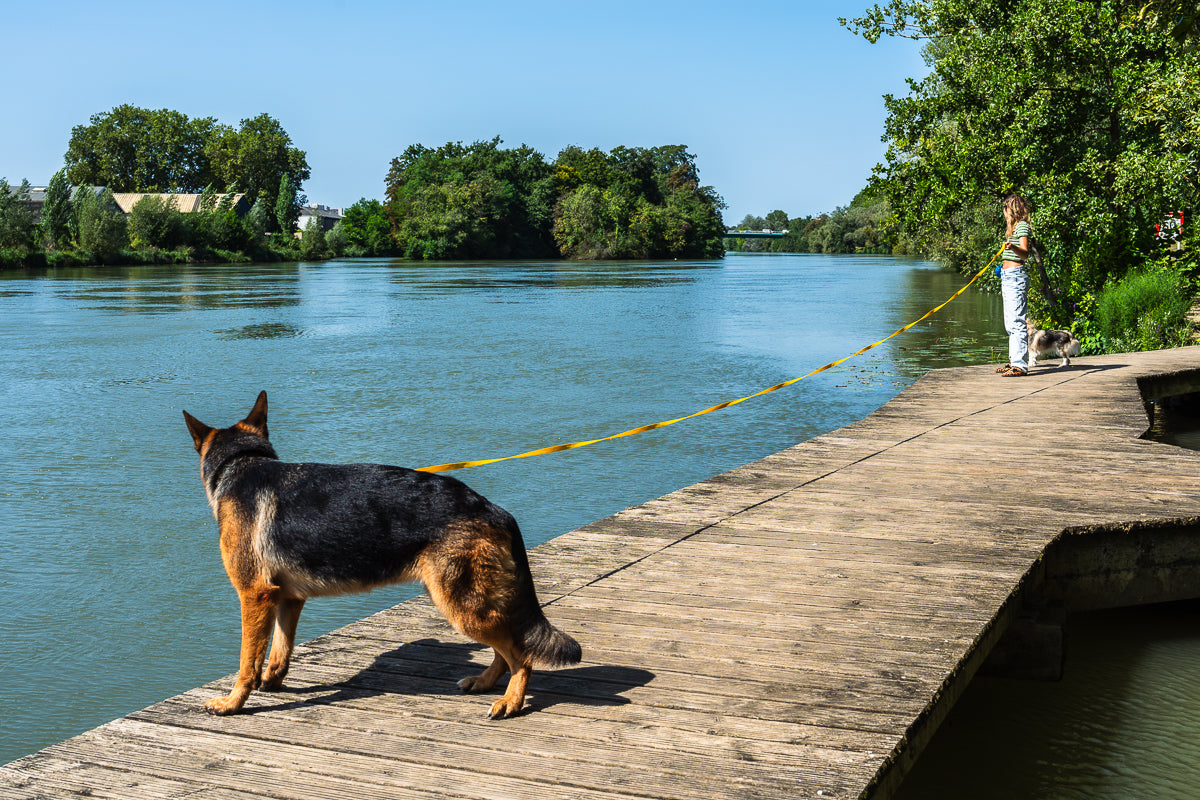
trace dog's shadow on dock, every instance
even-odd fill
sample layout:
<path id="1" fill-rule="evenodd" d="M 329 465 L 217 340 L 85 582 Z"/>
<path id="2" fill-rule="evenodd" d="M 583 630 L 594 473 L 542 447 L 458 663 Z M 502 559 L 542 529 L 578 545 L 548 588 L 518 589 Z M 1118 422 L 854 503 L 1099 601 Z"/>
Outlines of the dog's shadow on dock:
<path id="1" fill-rule="evenodd" d="M 265 713 L 299 707 L 315 702 L 323 704 L 353 703 L 367 698 L 388 695 L 406 695 L 414 697 L 452 696 L 470 698 L 481 704 L 480 714 L 503 693 L 509 677 L 506 673 L 491 692 L 464 694 L 456 684 L 460 678 L 481 673 L 491 660 L 492 649 L 475 643 L 448 642 L 427 638 L 407 643 L 376 656 L 371 664 L 345 677 L 326 683 L 296 683 L 272 694 L 256 693 L 258 702 L 246 705 L 242 713 Z M 648 684 L 655 678 L 654 673 L 639 668 L 616 665 L 593 665 L 555 669 L 535 668 L 529 684 L 523 715 L 561 704 L 589 706 L 617 706 L 632 703 L 625 694 Z M 295 673 L 304 673 L 303 665 L 338 668 L 348 655 L 346 651 L 316 650 L 297 656 Z"/>

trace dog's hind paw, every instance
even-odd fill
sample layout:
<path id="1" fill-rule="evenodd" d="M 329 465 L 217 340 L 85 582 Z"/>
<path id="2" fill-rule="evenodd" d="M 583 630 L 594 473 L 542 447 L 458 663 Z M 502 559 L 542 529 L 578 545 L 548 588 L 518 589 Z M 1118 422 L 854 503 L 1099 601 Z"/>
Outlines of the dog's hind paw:
<path id="1" fill-rule="evenodd" d="M 491 679 L 485 674 L 466 677 L 456 683 L 464 693 L 480 693 L 488 691 L 495 687 L 496 679 Z"/>

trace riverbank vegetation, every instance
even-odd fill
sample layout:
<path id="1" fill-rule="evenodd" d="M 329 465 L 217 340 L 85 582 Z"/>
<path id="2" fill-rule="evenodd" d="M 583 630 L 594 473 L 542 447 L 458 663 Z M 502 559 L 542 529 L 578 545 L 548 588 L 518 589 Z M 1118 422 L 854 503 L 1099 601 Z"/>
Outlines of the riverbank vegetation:
<path id="1" fill-rule="evenodd" d="M 386 201 L 360 199 L 330 231 L 313 215 L 304 231 L 296 231 L 309 170 L 304 151 L 295 148 L 281 125 L 267 114 L 244 120 L 236 130 L 209 117 L 193 119 L 169 109 L 149 110 L 123 104 L 72 129 L 63 169 L 49 182 L 37 220 L 27 181 L 15 187 L 0 178 L 0 268 L 126 263 L 182 263 L 200 261 L 268 261 L 349 256 L 394 256 L 425 259 L 558 258 L 590 259 L 715 258 L 722 256 L 722 201 L 713 188 L 700 184 L 694 156 L 682 145 L 604 150 L 566 147 L 552 163 L 528 146 L 504 149 L 499 138 L 467 145 L 453 141 L 433 150 L 417 143 L 393 160 L 386 179 Z M 181 208 L 182 197 L 200 195 L 200 207 Z M 130 207 L 136 198 L 116 199 L 127 194 L 147 194 Z"/>
<path id="2" fill-rule="evenodd" d="M 292 236 L 304 197 L 299 189 L 310 174 L 304 152 L 294 147 L 282 125 L 265 113 L 242 121 L 237 129 L 210 118 L 193 119 L 168 109 L 150 110 L 123 104 L 72 129 L 63 167 L 46 185 L 39 213 L 35 217 L 28 180 L 14 187 L 0 177 L 0 268 L 175 263 L 203 261 L 274 261 L 300 257 L 303 244 Z M 114 194 L 148 194 L 125 211 L 118 206 Z M 185 212 L 176 201 L 186 195 L 199 196 L 199 208 Z"/>
<path id="3" fill-rule="evenodd" d="M 1164 345 L 1184 338 L 1186 325 L 1175 312 L 1167 314 L 1156 298 L 1194 296 L 1199 265 L 1193 213 L 1200 196 L 1200 25 L 1195 4 L 1169 0 L 1098 0 L 1084 3 L 1053 0 L 890 0 L 843 24 L 873 42 L 885 34 L 921 39 L 930 72 L 903 97 L 886 96 L 886 160 L 876 170 L 869 191 L 887 202 L 914 248 L 967 275 L 978 271 L 997 250 L 1003 223 L 999 201 L 1006 193 L 1020 192 L 1032 203 L 1032 226 L 1046 253 L 1042 267 L 1033 271 L 1032 314 L 1046 325 L 1072 328 L 1090 351 Z M 1167 214 L 1183 212 L 1185 223 L 1178 243 L 1157 236 Z M 1170 330 L 1158 337 L 1147 333 L 1164 325 Z"/>
<path id="4" fill-rule="evenodd" d="M 232 206 L 232 193 L 219 194 L 209 189 L 199 195 L 199 210 L 183 213 L 169 195 L 146 195 L 136 202 L 127 216 L 118 206 L 111 189 L 73 188 L 67 182 L 62 170 L 47 185 L 40 221 L 36 225 L 29 209 L 29 182 L 13 187 L 0 177 L 0 269 L 63 267 L 121 264 L 181 264 L 203 262 L 249 263 L 300 259 L 304 241 L 283 233 L 268 233 L 271 218 L 261 198 L 244 214 L 237 213 Z M 274 222 L 276 226 L 295 226 L 291 202 Z"/>
<path id="5" fill-rule="evenodd" d="M 210 117 L 190 119 L 182 113 L 166 109 L 150 110 L 122 104 L 109 112 L 93 115 L 88 124 L 73 127 L 64 160 L 65 177 L 71 185 L 105 187 L 116 193 L 199 193 L 205 190 L 245 194 L 248 205 L 261 201 L 269 210 L 311 176 L 305 152 L 296 148 L 280 123 L 266 113 L 242 121 L 236 129 Z M 268 233 L 280 231 L 275 219 L 267 218 Z"/>
<path id="6" fill-rule="evenodd" d="M 411 258 L 557 258 L 592 259 L 677 257 L 714 258 L 723 254 L 720 210 L 724 204 L 712 188 L 700 185 L 694 158 L 683 145 L 643 148 L 618 147 L 609 152 L 572 146 L 562 150 L 552 164 L 529 146 L 504 149 L 498 136 L 489 142 L 449 143 L 435 150 L 415 144 L 393 160 L 386 182 L 386 206 L 394 245 L 401 255 Z"/>
<path id="7" fill-rule="evenodd" d="M 849 205 L 820 215 L 791 218 L 782 210 L 771 211 L 764 218 L 748 214 L 735 228 L 750 231 L 766 230 L 787 231 L 782 237 L 770 239 L 726 239 L 727 249 L 739 252 L 775 252 L 839 254 L 856 253 L 905 255 L 916 253 L 885 196 L 872 186 L 856 195 Z"/>

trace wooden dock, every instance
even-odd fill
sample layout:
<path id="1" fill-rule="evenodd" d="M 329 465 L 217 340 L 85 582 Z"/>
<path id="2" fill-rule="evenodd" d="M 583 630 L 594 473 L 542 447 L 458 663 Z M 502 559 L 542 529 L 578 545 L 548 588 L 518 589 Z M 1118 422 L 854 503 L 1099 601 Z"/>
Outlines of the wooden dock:
<path id="1" fill-rule="evenodd" d="M 1039 367 L 1026 379 L 1002 379 L 985 366 L 934 371 L 872 415 L 852 425 L 561 536 L 530 553 L 548 617 L 581 640 L 585 661 L 575 668 L 534 672 L 526 715 L 502 722 L 486 721 L 487 698 L 461 695 L 454 681 L 490 662 L 490 654 L 451 631 L 421 597 L 301 646 L 285 692 L 253 695 L 244 715 L 217 719 L 202 712 L 203 701 L 227 690 L 228 678 L 135 713 L 0 768 L 0 798 L 86 797 L 246 800 L 253 798 L 577 798 L 581 799 L 887 797 L 1001 637 L 1038 604 L 1080 606 L 1200 595 L 1200 477 L 1200 454 L 1145 440 L 1148 398 L 1200 391 L 1200 347 L 1080 359 L 1070 368 Z M 1072 558 L 1074 543 L 1098 542 L 1090 553 Z"/>

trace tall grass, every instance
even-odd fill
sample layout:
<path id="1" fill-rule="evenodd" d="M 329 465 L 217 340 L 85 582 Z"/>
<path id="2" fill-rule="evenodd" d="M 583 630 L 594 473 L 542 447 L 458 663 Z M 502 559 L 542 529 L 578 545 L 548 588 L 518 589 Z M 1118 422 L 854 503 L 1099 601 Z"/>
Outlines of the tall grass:
<path id="1" fill-rule="evenodd" d="M 1103 351 L 1112 352 L 1127 352 L 1178 347 L 1190 343 L 1192 328 L 1187 318 L 1194 294 L 1191 282 L 1184 274 L 1171 266 L 1159 263 L 1145 266 L 1106 286 L 1097 299 L 1096 321 Z"/>

